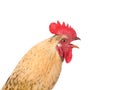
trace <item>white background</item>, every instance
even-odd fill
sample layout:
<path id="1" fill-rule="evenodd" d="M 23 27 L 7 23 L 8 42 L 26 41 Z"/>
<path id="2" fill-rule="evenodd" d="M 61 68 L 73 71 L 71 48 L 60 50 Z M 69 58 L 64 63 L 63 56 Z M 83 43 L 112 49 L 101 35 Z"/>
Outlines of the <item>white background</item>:
<path id="1" fill-rule="evenodd" d="M 81 39 L 81 41 L 76 41 L 76 43 L 81 49 L 73 49 L 73 57 L 72 61 L 67 65 L 64 61 L 61 74 L 59 79 L 53 90 L 120 90 L 120 4 L 119 0 L 58 0 L 27 0 L 0 0 L 0 88 L 4 84 L 18 62 L 25 53 L 34 45 L 39 42 L 52 36 L 52 35 L 49 31 L 48 27 L 51 22 L 55 22 L 58 20 L 61 22 L 65 21 L 65 22 L 70 24 L 76 31 L 78 35 Z"/>

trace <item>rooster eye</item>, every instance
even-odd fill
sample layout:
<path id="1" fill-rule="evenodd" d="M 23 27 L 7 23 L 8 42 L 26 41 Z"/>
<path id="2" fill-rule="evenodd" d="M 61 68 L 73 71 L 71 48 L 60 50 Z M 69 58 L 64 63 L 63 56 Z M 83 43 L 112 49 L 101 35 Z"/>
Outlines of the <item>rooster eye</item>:
<path id="1" fill-rule="evenodd" d="M 63 38 L 62 42 L 66 42 L 65 38 L 64 40 Z"/>

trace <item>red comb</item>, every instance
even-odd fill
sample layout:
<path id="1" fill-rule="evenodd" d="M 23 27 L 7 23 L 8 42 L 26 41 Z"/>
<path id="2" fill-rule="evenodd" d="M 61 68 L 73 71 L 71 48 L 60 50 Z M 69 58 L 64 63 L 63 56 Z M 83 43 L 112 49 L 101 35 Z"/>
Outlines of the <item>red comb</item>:
<path id="1" fill-rule="evenodd" d="M 77 36 L 75 31 L 72 27 L 67 24 L 66 26 L 64 22 L 62 23 L 64 24 L 60 24 L 60 22 L 58 20 L 57 23 L 54 23 L 54 22 L 49 25 L 49 29 L 51 33 L 61 35 L 66 35 L 70 38 L 76 38 Z"/>

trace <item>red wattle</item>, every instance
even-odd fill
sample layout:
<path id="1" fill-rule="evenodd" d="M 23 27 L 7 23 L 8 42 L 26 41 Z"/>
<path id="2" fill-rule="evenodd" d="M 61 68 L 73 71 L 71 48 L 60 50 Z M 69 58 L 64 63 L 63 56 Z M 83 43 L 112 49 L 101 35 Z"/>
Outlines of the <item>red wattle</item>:
<path id="1" fill-rule="evenodd" d="M 71 61 L 72 57 L 72 48 L 69 48 L 69 50 L 63 54 L 66 56 L 64 56 L 66 63 L 69 63 Z"/>

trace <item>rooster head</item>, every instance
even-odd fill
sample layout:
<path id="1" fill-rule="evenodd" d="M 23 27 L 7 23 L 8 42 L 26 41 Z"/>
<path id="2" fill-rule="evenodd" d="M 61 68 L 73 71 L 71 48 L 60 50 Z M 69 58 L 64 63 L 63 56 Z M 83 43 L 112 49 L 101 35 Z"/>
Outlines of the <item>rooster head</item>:
<path id="1" fill-rule="evenodd" d="M 60 24 L 60 23 L 58 20 L 57 23 L 54 23 L 54 22 L 49 25 L 49 28 L 50 32 L 56 35 L 65 36 L 65 38 L 64 38 L 60 41 L 59 42 L 56 48 L 57 48 L 58 51 L 60 56 L 65 59 L 65 60 L 68 64 L 71 60 L 72 58 L 72 48 L 79 48 L 79 47 L 73 44 L 70 43 L 75 40 L 80 40 L 79 36 L 78 38 L 76 32 L 75 31 L 72 27 L 67 24 L 66 26 L 64 22 L 62 23 L 64 24 Z"/>

